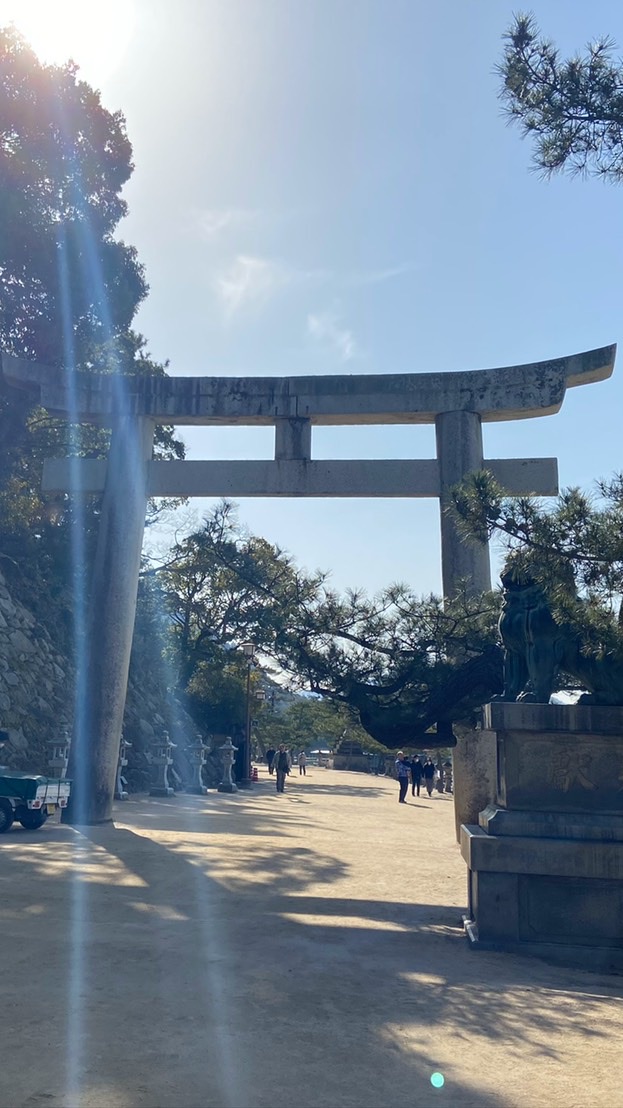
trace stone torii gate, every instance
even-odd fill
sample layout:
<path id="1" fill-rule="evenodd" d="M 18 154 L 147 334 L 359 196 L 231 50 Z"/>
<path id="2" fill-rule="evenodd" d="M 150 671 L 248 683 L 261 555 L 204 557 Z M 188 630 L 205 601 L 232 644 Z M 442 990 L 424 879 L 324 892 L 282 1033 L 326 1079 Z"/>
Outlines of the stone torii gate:
<path id="1" fill-rule="evenodd" d="M 41 405 L 54 415 L 112 427 L 109 459 L 47 459 L 44 467 L 43 490 L 73 493 L 103 493 L 101 521 L 89 608 L 90 625 L 83 664 L 88 701 L 72 745 L 70 771 L 78 786 L 72 822 L 97 823 L 110 820 L 126 692 L 147 500 L 155 496 L 252 497 L 433 497 L 440 500 L 443 595 L 451 595 L 463 579 L 475 594 L 491 587 L 488 546 L 461 539 L 447 509 L 452 488 L 470 474 L 486 467 L 511 495 L 555 495 L 558 490 L 556 458 L 484 459 L 481 423 L 533 418 L 559 412 L 567 388 L 607 379 L 614 369 L 615 345 L 555 360 L 490 370 L 394 375 L 222 378 L 146 377 L 66 373 L 3 355 L 3 373 L 10 384 L 36 389 Z M 311 447 L 312 425 L 435 424 L 438 458 L 429 460 L 312 460 Z M 153 461 L 153 429 L 158 425 L 271 425 L 275 427 L 274 461 Z"/>

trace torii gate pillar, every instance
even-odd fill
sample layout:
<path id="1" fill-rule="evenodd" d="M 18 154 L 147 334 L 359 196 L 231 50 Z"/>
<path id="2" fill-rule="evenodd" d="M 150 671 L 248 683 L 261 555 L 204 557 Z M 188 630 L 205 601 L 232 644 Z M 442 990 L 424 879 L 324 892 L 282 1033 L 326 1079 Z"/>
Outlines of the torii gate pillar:
<path id="1" fill-rule="evenodd" d="M 67 776 L 74 782 L 68 808 L 63 813 L 64 821 L 79 825 L 107 822 L 111 819 L 135 617 L 141 554 L 148 497 L 148 474 L 152 451 L 154 424 L 147 418 L 121 415 L 114 421 L 105 482 L 91 592 L 87 598 L 87 632 L 85 648 L 78 662 L 76 715 Z"/>
<path id="2" fill-rule="evenodd" d="M 477 594 L 491 589 L 490 561 L 488 545 L 474 540 L 468 540 L 459 534 L 449 509 L 451 501 L 451 490 L 463 481 L 466 474 L 474 473 L 483 469 L 483 442 L 480 414 L 472 411 L 449 411 L 438 415 L 435 421 L 440 484 L 440 510 L 442 562 L 442 580 L 444 596 L 451 597 L 455 592 L 459 581 L 466 581 L 469 593 Z"/>

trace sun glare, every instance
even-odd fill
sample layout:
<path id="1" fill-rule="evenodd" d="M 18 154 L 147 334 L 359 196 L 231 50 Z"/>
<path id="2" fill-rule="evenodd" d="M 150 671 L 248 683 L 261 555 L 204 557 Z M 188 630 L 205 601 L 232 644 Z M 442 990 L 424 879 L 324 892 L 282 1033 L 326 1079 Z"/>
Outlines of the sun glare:
<path id="1" fill-rule="evenodd" d="M 110 0 L 90 3 L 86 0 L 0 0 L 0 26 L 13 22 L 42 61 L 61 64 L 71 58 L 79 65 L 82 77 L 91 82 L 103 80 L 117 67 L 126 50 L 132 35 L 135 15 L 132 0 Z"/>

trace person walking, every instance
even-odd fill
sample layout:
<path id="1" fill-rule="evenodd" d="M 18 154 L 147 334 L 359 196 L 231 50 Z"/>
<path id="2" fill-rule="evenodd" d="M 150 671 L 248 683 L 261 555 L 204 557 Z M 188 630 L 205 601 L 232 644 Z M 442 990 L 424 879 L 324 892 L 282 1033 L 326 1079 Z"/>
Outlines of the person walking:
<path id="1" fill-rule="evenodd" d="M 409 780 L 409 765 L 402 751 L 398 751 L 395 763 L 396 774 L 399 785 L 399 803 L 406 803 L 406 796 Z"/>
<path id="2" fill-rule="evenodd" d="M 276 791 L 283 793 L 285 786 L 285 779 L 289 771 L 290 766 L 290 762 L 288 754 L 286 750 L 285 744 L 281 743 L 274 759 L 274 766 L 276 773 Z"/>
<path id="3" fill-rule="evenodd" d="M 299 771 L 299 775 L 306 775 L 306 755 L 304 751 L 300 751 L 298 758 Z"/>
<path id="4" fill-rule="evenodd" d="M 420 790 L 423 773 L 423 767 L 421 762 L 419 756 L 415 756 L 411 761 L 410 765 L 412 789 L 412 796 L 415 796 L 417 790 L 417 796 L 420 797 Z"/>
<path id="5" fill-rule="evenodd" d="M 424 781 L 429 798 L 432 795 L 435 775 L 435 766 L 430 757 L 426 759 L 426 760 L 423 766 L 423 773 Z"/>
<path id="6" fill-rule="evenodd" d="M 275 749 L 271 747 L 266 752 L 266 761 L 268 766 L 269 774 L 273 775 L 274 769 L 274 761 L 276 753 Z"/>

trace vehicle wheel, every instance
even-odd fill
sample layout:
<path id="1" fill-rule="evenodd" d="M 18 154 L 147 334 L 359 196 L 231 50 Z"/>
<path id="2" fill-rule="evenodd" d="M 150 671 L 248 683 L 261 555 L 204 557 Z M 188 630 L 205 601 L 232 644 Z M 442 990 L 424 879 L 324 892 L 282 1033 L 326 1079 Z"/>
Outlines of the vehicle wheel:
<path id="1" fill-rule="evenodd" d="M 8 831 L 12 826 L 14 819 L 14 814 L 12 806 L 9 800 L 0 797 L 0 834 Z"/>
<path id="2" fill-rule="evenodd" d="M 28 809 L 21 812 L 18 816 L 19 821 L 24 829 L 29 830 L 37 830 L 44 824 L 48 817 L 46 809 L 32 810 Z"/>

